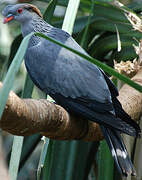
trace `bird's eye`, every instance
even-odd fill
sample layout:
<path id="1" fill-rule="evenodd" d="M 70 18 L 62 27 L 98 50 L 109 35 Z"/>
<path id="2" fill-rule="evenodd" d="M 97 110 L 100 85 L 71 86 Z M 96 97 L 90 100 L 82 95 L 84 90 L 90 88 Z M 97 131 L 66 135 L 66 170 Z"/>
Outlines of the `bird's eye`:
<path id="1" fill-rule="evenodd" d="M 17 13 L 18 12 L 20 15 L 22 13 L 23 9 L 22 8 L 18 9 Z"/>

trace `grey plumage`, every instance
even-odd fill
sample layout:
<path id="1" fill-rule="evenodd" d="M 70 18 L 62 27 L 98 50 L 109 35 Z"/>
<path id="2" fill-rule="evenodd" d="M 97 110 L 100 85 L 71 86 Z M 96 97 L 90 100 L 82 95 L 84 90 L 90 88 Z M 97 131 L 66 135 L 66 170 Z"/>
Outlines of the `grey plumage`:
<path id="1" fill-rule="evenodd" d="M 133 136 L 139 136 L 140 132 L 140 128 L 129 116 L 123 109 L 116 97 L 119 93 L 113 84 L 100 68 L 67 50 L 44 39 L 33 35 L 30 41 L 25 57 L 25 63 L 28 71 L 34 83 L 42 90 L 49 95 L 59 104 L 71 113 L 78 115 L 86 119 L 99 123 L 106 139 L 118 168 L 121 174 L 126 175 L 130 174 L 135 175 L 134 169 L 120 135 L 120 131 Z M 41 32 L 50 37 L 52 37 L 68 46 L 73 48 L 85 54 L 87 54 L 75 41 L 68 33 L 60 29 L 54 27 L 46 23 L 41 17 L 38 10 L 37 10 L 30 5 L 20 4 L 6 7 L 3 11 L 3 15 L 6 16 L 9 14 L 14 17 L 14 19 L 20 22 L 22 31 L 23 37 L 32 32 Z M 22 7 L 22 13 L 18 14 L 17 10 Z"/>

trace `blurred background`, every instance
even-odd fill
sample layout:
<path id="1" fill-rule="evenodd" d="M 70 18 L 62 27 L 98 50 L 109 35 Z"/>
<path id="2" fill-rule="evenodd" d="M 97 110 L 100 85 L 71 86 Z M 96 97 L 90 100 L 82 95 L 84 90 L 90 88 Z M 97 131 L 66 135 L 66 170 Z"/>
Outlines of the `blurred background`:
<path id="1" fill-rule="evenodd" d="M 121 9 L 112 4 L 113 0 L 99 0 L 101 1 L 93 0 L 81 0 L 74 27 L 73 36 L 78 43 L 93 57 L 113 67 L 114 65 L 114 59 L 116 62 L 125 61 L 133 61 L 137 56 L 133 44 L 137 46 L 142 36 L 141 32 L 134 31 L 132 26 Z M 93 180 L 97 179 L 102 180 L 110 180 L 112 179 L 117 180 L 121 179 L 113 165 L 113 161 L 105 143 L 105 141 L 93 143 L 85 143 L 81 141 L 79 143 L 75 141 L 71 142 L 64 142 L 61 144 L 53 140 L 50 144 L 54 150 L 51 154 L 55 157 L 54 162 L 52 160 L 52 165 L 48 163 L 48 167 L 56 168 L 51 170 L 47 179 L 60 180 Z M 0 13 L 0 81 L 2 82 L 13 59 L 22 39 L 21 32 L 19 24 L 13 21 L 8 24 L 3 24 L 3 18 Z M 24 144 L 22 152 L 18 178 L 18 180 L 35 180 L 36 176 L 40 157 L 43 146 L 43 142 L 39 134 L 24 138 Z M 8 4 L 28 2 L 38 6 L 42 13 L 46 12 L 45 20 L 49 22 L 54 26 L 61 28 L 62 26 L 68 0 L 57 0 L 53 15 L 48 19 L 48 14 L 46 10 L 48 7 L 50 0 L 7 0 L 0 0 L 0 12 Z M 26 75 L 24 63 L 23 63 L 17 75 L 14 83 L 13 90 L 17 95 L 21 96 L 24 86 Z M 141 18 L 142 4 L 142 0 L 121 0 L 120 2 L 126 5 L 130 11 L 134 11 Z M 7 159 L 7 164 L 9 164 L 13 139 L 13 136 L 3 131 L 3 137 L 4 147 Z M 137 151 L 136 163 L 139 179 L 142 179 L 142 172 L 140 169 L 140 161 L 142 160 L 141 145 L 141 141 L 139 141 Z M 33 98 L 47 97 L 35 88 L 32 94 Z M 136 151 L 136 147 L 133 140 L 127 144 L 132 144 L 129 147 L 130 154 Z M 118 52 L 118 35 L 119 35 L 121 46 L 121 50 Z M 43 171 L 39 179 L 46 179 L 44 175 L 47 171 Z M 68 166 L 70 172 L 66 173 L 63 173 Z M 46 138 L 46 146 L 50 142 Z M 94 152 L 91 147 L 96 147 Z M 48 156 L 48 162 L 51 163 Z M 83 154 L 79 152 L 83 150 Z M 60 155 L 63 157 L 59 159 Z M 59 168 L 60 165 L 63 169 Z M 66 153 L 62 153 L 66 150 Z"/>

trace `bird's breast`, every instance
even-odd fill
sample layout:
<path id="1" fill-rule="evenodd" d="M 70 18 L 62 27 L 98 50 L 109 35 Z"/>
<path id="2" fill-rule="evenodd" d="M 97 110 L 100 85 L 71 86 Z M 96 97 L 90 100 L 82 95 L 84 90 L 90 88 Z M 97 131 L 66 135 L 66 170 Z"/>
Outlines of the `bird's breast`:
<path id="1" fill-rule="evenodd" d="M 51 67 L 49 68 L 47 63 L 40 61 L 40 62 L 35 58 L 31 59 L 33 58 L 26 57 L 25 60 L 25 62 L 26 68 L 32 80 L 36 86 L 46 93 L 49 93 L 50 89 L 50 85 L 52 82 L 52 69 Z"/>

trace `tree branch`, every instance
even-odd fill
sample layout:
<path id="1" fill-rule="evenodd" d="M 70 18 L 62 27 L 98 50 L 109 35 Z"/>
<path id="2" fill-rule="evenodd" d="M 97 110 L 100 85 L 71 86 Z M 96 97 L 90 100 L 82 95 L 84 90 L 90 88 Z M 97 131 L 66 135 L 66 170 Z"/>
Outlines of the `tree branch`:
<path id="1" fill-rule="evenodd" d="M 99 127 L 96 123 L 95 123 L 72 116 L 60 106 L 50 102 L 44 99 L 37 100 L 33 99 L 23 99 L 19 98 L 16 94 L 11 91 L 9 95 L 8 99 L 2 118 L 0 122 L 0 127 L 4 130 L 12 134 L 17 135 L 24 135 L 22 136 L 30 135 L 41 132 L 44 135 L 50 138 L 55 139 L 63 140 L 82 139 L 88 141 L 95 141 L 103 139 L 103 136 Z M 134 89 L 127 85 L 124 85 L 120 91 L 119 99 L 123 107 L 128 114 L 135 120 L 139 118 L 142 112 L 142 94 Z M 142 85 L 142 69 L 140 69 L 136 75 L 132 79 L 136 82 Z M 3 86 L 0 84 L 0 88 Z"/>

